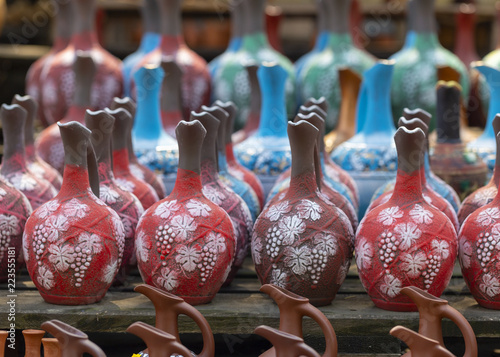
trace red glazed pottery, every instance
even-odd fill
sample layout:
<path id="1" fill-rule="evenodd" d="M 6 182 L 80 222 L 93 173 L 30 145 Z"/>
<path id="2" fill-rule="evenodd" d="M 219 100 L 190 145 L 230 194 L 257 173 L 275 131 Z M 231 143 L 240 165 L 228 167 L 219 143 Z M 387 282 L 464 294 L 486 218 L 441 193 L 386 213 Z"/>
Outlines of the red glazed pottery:
<path id="1" fill-rule="evenodd" d="M 461 225 L 469 215 L 477 209 L 490 203 L 497 194 L 498 188 L 500 181 L 500 146 L 497 140 L 496 160 L 493 174 L 488 184 L 478 189 L 468 196 L 465 199 L 462 204 L 458 213 L 458 218 Z M 500 114 L 497 114 L 492 124 L 493 124 L 494 131 L 497 136 L 500 131 Z"/>
<path id="2" fill-rule="evenodd" d="M 176 183 L 172 192 L 169 196 L 153 205 L 144 213 L 137 227 L 136 240 L 136 251 L 139 270 L 144 282 L 181 297 L 191 304 L 201 304 L 210 302 L 218 291 L 228 276 L 233 261 L 236 244 L 231 220 L 226 212 L 206 198 L 203 194 L 200 173 L 200 158 L 202 144 L 206 131 L 197 120 L 188 123 L 183 121 L 178 125 L 176 132 L 179 145 L 179 166 Z"/>
<path id="3" fill-rule="evenodd" d="M 49 303 L 65 305 L 80 305 L 93 303 L 101 300 L 110 286 L 120 266 L 124 247 L 125 229 L 118 215 L 99 199 L 99 187 L 97 165 L 90 140 L 91 132 L 77 121 L 64 124 L 59 124 L 64 145 L 66 149 L 63 185 L 58 195 L 34 211 L 27 221 L 23 238 L 23 252 L 27 268 L 31 278 L 44 300 Z"/>
<path id="4" fill-rule="evenodd" d="M 61 355 L 61 351 L 59 343 L 57 339 L 55 338 L 42 338 L 42 342 L 44 354 L 44 357 L 62 357 Z"/>
<path id="5" fill-rule="evenodd" d="M 235 230 L 235 239 L 236 243 L 235 252 L 235 256 L 232 267 L 226 282 L 227 285 L 232 281 L 238 270 L 242 265 L 245 258 L 247 256 L 253 224 L 250 211 L 242 198 L 235 193 L 219 178 L 217 162 L 216 144 L 217 140 L 219 121 L 212 115 L 208 113 L 196 114 L 192 112 L 192 119 L 198 119 L 206 129 L 207 133 L 203 142 L 201 158 L 201 177 L 203 188 L 203 194 L 211 201 L 223 209 L 230 217 Z"/>
<path id="6" fill-rule="evenodd" d="M 440 296 L 446 287 L 452 274 L 457 252 L 457 236 L 454 226 L 445 214 L 426 202 L 422 194 L 422 184 L 421 177 L 423 173 L 421 161 L 425 145 L 425 133 L 419 128 L 411 130 L 401 126 L 396 133 L 394 139 L 398 153 L 398 169 L 395 189 L 389 201 L 369 211 L 361 222 L 356 235 L 356 260 L 360 278 L 368 294 L 377 307 L 389 310 L 402 311 L 416 311 L 416 305 L 408 298 L 401 295 L 401 289 L 405 286 L 417 286 L 436 296 Z"/>
<path id="7" fill-rule="evenodd" d="M 94 28 L 95 6 L 95 0 L 69 0 L 75 3 L 74 32 L 67 47 L 56 55 L 50 65 L 45 68 L 41 78 L 43 95 L 41 104 L 48 124 L 53 124 L 66 116 L 69 109 L 74 103 L 74 94 L 77 89 L 77 80 L 73 75 L 73 65 L 79 51 L 83 51 L 91 57 L 96 67 L 95 77 L 92 81 L 91 108 L 103 109 L 112 102 L 113 97 L 121 95 L 123 88 L 121 68 L 121 62 L 100 46 Z"/>
<path id="8" fill-rule="evenodd" d="M 171 136 L 175 138 L 175 129 L 178 123 L 183 120 L 182 107 L 182 80 L 183 72 L 177 63 L 172 60 L 170 60 L 163 62 L 162 60 L 161 66 L 165 73 L 162 83 L 160 104 L 162 125 L 166 132 Z"/>
<path id="9" fill-rule="evenodd" d="M 0 175 L 28 198 L 32 208 L 35 209 L 54 197 L 58 191 L 52 186 L 50 182 L 33 174 L 27 166 L 24 144 L 24 128 L 27 115 L 27 111 L 17 104 L 11 105 L 3 104 L 0 111 L 4 142 L 4 148 L 2 160 L 2 165 L 0 169 Z"/>
<path id="10" fill-rule="evenodd" d="M 132 142 L 131 127 L 126 136 L 127 142 L 127 149 L 129 160 L 129 168 L 133 175 L 139 179 L 144 181 L 153 187 L 160 199 L 164 198 L 166 195 L 166 189 L 161 179 L 151 170 L 145 166 L 139 163 L 134 151 Z M 113 110 L 120 108 L 127 110 L 134 119 L 136 107 L 134 102 L 129 97 L 121 98 L 117 98 L 115 97 L 110 107 Z"/>
<path id="11" fill-rule="evenodd" d="M 61 187 L 62 183 L 62 177 L 59 172 L 39 157 L 35 150 L 33 130 L 34 131 L 33 125 L 38 106 L 36 102 L 29 96 L 23 96 L 15 95 L 12 104 L 17 104 L 24 108 L 27 112 L 27 115 L 24 130 L 24 138 L 26 159 L 28 167 L 35 176 L 48 180 L 58 191 Z"/>
<path id="12" fill-rule="evenodd" d="M 45 330 L 30 329 L 26 329 L 22 331 L 24 339 L 25 351 L 25 357 L 41 357 L 41 345 L 42 339 L 45 334 Z"/>
<path id="13" fill-rule="evenodd" d="M 308 298 L 315 306 L 328 305 L 333 300 L 348 271 L 353 248 L 353 230 L 347 216 L 339 209 L 319 194 L 314 164 L 312 159 L 319 130 L 310 123 L 301 120 L 297 123 L 288 123 L 288 133 L 292 150 L 292 174 L 290 186 L 284 198 L 274 204 L 267 206 L 256 221 L 252 238 L 252 255 L 258 277 L 262 284 L 273 284 Z"/>
<path id="14" fill-rule="evenodd" d="M 75 120 L 83 125 L 86 109 L 90 107 L 91 99 L 91 89 L 94 76 L 96 72 L 96 67 L 91 57 L 79 51 L 72 65 L 74 73 L 76 85 L 73 102 L 64 118 L 60 119 L 60 123 L 67 123 Z M 63 173 L 64 167 L 64 149 L 58 125 L 52 124 L 41 132 L 35 143 L 36 150 L 39 154 L 41 158 L 61 173 Z"/>
<path id="15" fill-rule="evenodd" d="M 128 327 L 126 331 L 139 337 L 146 343 L 148 350 L 148 355 L 152 357 L 169 356 L 190 356 L 191 352 L 185 347 L 177 341 L 175 337 L 161 330 L 140 321 L 134 323 Z"/>
<path id="16" fill-rule="evenodd" d="M 302 356 L 313 357 L 320 357 L 320 355 L 313 349 L 304 343 L 303 339 L 294 335 L 266 326 L 258 326 L 254 331 L 254 333 L 269 340 L 275 348 L 275 357 L 298 357 Z"/>
<path id="17" fill-rule="evenodd" d="M 26 93 L 34 99 L 38 104 L 36 115 L 44 127 L 51 125 L 46 119 L 43 110 L 42 101 L 43 91 L 42 89 L 43 85 L 42 74 L 46 69 L 50 67 L 57 54 L 65 49 L 69 42 L 72 34 L 73 22 L 75 15 L 75 5 L 73 1 L 59 1 L 53 0 L 52 2 L 56 18 L 55 35 L 52 47 L 49 52 L 34 62 L 30 67 L 26 75 Z"/>
<path id="18" fill-rule="evenodd" d="M 142 59 L 136 67 L 135 70 L 141 67 L 149 65 L 160 66 L 161 62 L 170 60 L 174 60 L 182 70 L 182 96 L 183 116 L 188 119 L 190 111 L 196 111 L 200 109 L 202 105 L 208 105 L 210 100 L 210 89 L 211 91 L 210 76 L 207 64 L 205 60 L 189 48 L 185 43 L 182 35 L 181 20 L 181 0 L 158 0 L 161 14 L 162 24 L 161 39 L 160 46 L 155 50 L 151 52 Z"/>
<path id="19" fill-rule="evenodd" d="M 111 153 L 111 139 L 116 131 L 116 127 L 121 126 L 121 118 L 118 118 L 118 124 L 116 124 L 115 118 L 119 117 L 121 112 L 125 112 L 123 108 L 111 113 L 102 111 L 93 112 L 87 111 L 85 118 L 87 128 L 92 131 L 91 140 L 95 152 L 98 165 L 99 181 L 99 198 L 117 213 L 124 227 L 124 242 L 123 251 L 118 273 L 113 284 L 119 285 L 124 283 L 126 279 L 130 262 L 135 252 L 134 243 L 136 227 L 139 219 L 144 211 L 143 207 L 137 197 L 120 185 L 118 180 L 115 179 L 113 167 L 116 163 Z"/>

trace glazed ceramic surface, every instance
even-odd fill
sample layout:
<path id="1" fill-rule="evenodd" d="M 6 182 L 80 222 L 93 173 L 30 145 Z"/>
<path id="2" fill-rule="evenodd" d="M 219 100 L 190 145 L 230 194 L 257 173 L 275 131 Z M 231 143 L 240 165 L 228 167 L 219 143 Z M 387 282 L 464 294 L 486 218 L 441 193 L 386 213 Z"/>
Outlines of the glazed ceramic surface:
<path id="1" fill-rule="evenodd" d="M 181 84 L 183 72 L 177 63 L 171 60 L 163 62 L 161 65 L 164 71 L 165 75 L 163 79 L 161 91 L 161 101 L 160 101 L 162 125 L 167 134 L 175 138 L 175 129 L 178 123 L 183 120 L 182 107 L 182 93 L 181 89 L 182 83 Z"/>

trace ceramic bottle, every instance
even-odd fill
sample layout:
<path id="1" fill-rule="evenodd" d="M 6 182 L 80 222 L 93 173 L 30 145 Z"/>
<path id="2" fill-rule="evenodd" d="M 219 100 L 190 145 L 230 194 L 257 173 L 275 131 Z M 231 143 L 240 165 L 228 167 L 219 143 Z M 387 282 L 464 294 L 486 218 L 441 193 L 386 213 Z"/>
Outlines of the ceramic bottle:
<path id="1" fill-rule="evenodd" d="M 71 121 L 76 121 L 83 124 L 86 110 L 91 107 L 92 84 L 96 73 L 96 66 L 92 58 L 88 55 L 82 52 L 78 52 L 72 66 L 75 78 L 75 88 L 73 101 L 64 118 L 57 119 L 63 123 L 67 123 Z M 38 152 L 39 156 L 62 174 L 64 170 L 64 149 L 58 125 L 54 123 L 42 131 L 35 142 L 35 151 Z"/>
<path id="2" fill-rule="evenodd" d="M 129 98 L 132 94 L 132 71 L 141 60 L 148 54 L 153 51 L 159 46 L 161 39 L 160 33 L 161 21 L 157 0 L 145 0 L 141 8 L 142 22 L 142 35 L 139 48 L 133 53 L 129 55 L 123 60 L 122 69 L 124 88 L 123 94 Z"/>
<path id="3" fill-rule="evenodd" d="M 123 225 L 124 230 L 122 233 L 124 237 L 124 242 L 122 256 L 119 264 L 119 269 L 114 281 L 114 285 L 120 285 L 124 283 L 128 275 L 130 262 L 135 251 L 134 241 L 137 223 L 144 211 L 143 206 L 136 196 L 124 188 L 116 178 L 115 180 L 113 166 L 116 162 L 111 152 L 112 144 L 111 140 L 115 131 L 115 119 L 120 113 L 104 111 L 91 112 L 87 111 L 85 118 L 86 127 L 91 130 L 91 141 L 94 148 L 98 166 L 100 199 L 117 213 Z"/>
<path id="4" fill-rule="evenodd" d="M 178 163 L 178 149 L 176 140 L 165 132 L 162 126 L 161 120 L 160 101 L 160 90 L 165 71 L 160 67 L 150 66 L 140 68 L 133 73 L 133 77 L 135 82 L 137 93 L 137 107 L 135 119 L 132 130 L 132 140 L 136 156 L 141 164 L 145 165 L 152 170 L 160 172 L 165 177 L 175 175 Z"/>
<path id="5" fill-rule="evenodd" d="M 162 61 L 161 66 L 164 71 L 165 75 L 162 82 L 161 93 L 161 99 L 160 103 L 161 109 L 161 115 L 162 125 L 167 134 L 175 138 L 175 129 L 178 123 L 183 120 L 182 111 L 182 83 L 181 83 L 183 72 L 177 63 L 171 60 L 167 61 Z"/>
<path id="6" fill-rule="evenodd" d="M 288 131 L 293 152 L 292 173 L 290 186 L 284 198 L 264 209 L 255 224 L 252 239 L 252 255 L 258 277 L 262 284 L 274 284 L 308 298 L 315 306 L 328 305 L 333 300 L 348 271 L 352 254 L 353 230 L 347 216 L 339 209 L 319 194 L 314 164 L 312 159 L 319 129 L 305 121 L 300 121 L 296 123 L 288 123 Z"/>
<path id="7" fill-rule="evenodd" d="M 434 13 L 434 6 L 435 0 L 410 0 L 411 13 L 415 15 L 412 25 L 415 34 L 410 39 L 411 43 L 405 46 L 390 58 L 396 60 L 392 81 L 391 98 L 394 123 L 396 123 L 405 107 L 416 108 L 422 108 L 431 114 L 435 119 L 436 109 L 436 101 L 433 89 L 437 80 L 436 66 L 447 65 L 457 70 L 460 74 L 460 83 L 463 89 L 464 100 L 469 90 L 469 79 L 466 67 L 457 56 L 444 48 L 439 42 L 436 29 L 436 21 Z M 436 123 L 433 119 L 429 128 L 431 133 L 434 130 Z"/>
<path id="8" fill-rule="evenodd" d="M 55 338 L 42 338 L 42 344 L 44 353 L 44 357 L 62 357 L 61 352 L 61 351 L 58 340 Z"/>
<path id="9" fill-rule="evenodd" d="M 459 197 L 463 198 L 485 184 L 487 180 L 488 168 L 481 158 L 462 142 L 460 136 L 460 86 L 455 82 L 444 82 L 440 81 L 437 85 L 437 129 L 438 136 L 436 144 L 430 153 L 432 171 L 452 187 L 458 193 Z"/>
<path id="10" fill-rule="evenodd" d="M 250 211 L 243 199 L 239 196 L 220 179 L 218 173 L 217 153 L 216 149 L 217 143 L 218 130 L 220 123 L 217 118 L 208 113 L 204 112 L 200 114 L 192 114 L 192 119 L 196 119 L 200 121 L 206 129 L 207 133 L 203 141 L 201 157 L 201 180 L 203 188 L 203 193 L 208 199 L 222 208 L 230 217 L 234 227 L 235 233 L 235 256 L 226 284 L 229 284 L 233 279 L 248 253 L 248 249 L 252 232 L 253 223 Z"/>
<path id="11" fill-rule="evenodd" d="M 463 202 L 458 213 L 459 221 L 461 225 L 469 215 L 477 209 L 490 203 L 496 195 L 498 190 L 498 185 L 500 182 L 500 147 L 497 141 L 497 148 L 496 153 L 497 157 L 492 177 L 486 185 L 478 189 L 466 197 Z M 492 123 L 496 136 L 500 131 L 500 115 L 498 113 Z"/>
<path id="12" fill-rule="evenodd" d="M 57 190 L 61 189 L 62 177 L 59 172 L 39 157 L 39 156 L 35 149 L 34 142 L 34 130 L 33 125 L 38 106 L 34 99 L 29 96 L 23 96 L 15 95 L 12 104 L 17 104 L 24 108 L 27 112 L 26 120 L 24 130 L 24 138 L 25 150 L 27 165 L 31 172 L 38 177 L 48 180 L 54 187 Z"/>
<path id="13" fill-rule="evenodd" d="M 257 72 L 261 89 L 262 97 L 262 103 L 259 126 L 257 131 L 252 135 L 235 147 L 235 152 L 237 160 L 244 166 L 258 175 L 276 176 L 280 174 L 290 166 L 291 160 L 290 147 L 286 133 L 287 117 L 285 105 L 285 86 L 288 76 L 286 69 L 275 63 L 263 63 Z M 239 106 L 241 112 L 245 109 Z"/>
<path id="14" fill-rule="evenodd" d="M 34 62 L 30 67 L 26 75 L 26 93 L 36 101 L 38 105 L 36 115 L 44 127 L 51 125 L 44 116 L 42 101 L 43 92 L 42 88 L 43 84 L 43 78 L 42 74 L 45 69 L 50 67 L 57 54 L 65 49 L 69 42 L 73 31 L 73 20 L 75 16 L 75 5 L 73 1 L 66 1 L 62 2 L 53 0 L 52 3 L 57 11 L 55 15 L 56 18 L 55 33 L 52 46 L 49 52 Z"/>
<path id="15" fill-rule="evenodd" d="M 34 210 L 55 196 L 57 191 L 50 182 L 33 174 L 27 165 L 24 142 L 24 128 L 27 115 L 27 111 L 17 104 L 9 105 L 3 104 L 0 110 L 1 122 L 2 123 L 4 148 L 0 173 L 1 177 L 25 195 Z"/>
<path id="16" fill-rule="evenodd" d="M 250 105 L 251 95 L 249 79 L 245 66 L 251 61 L 261 66 L 267 62 L 272 62 L 277 64 L 285 70 L 286 93 L 283 102 L 286 97 L 285 116 L 288 112 L 288 118 L 292 119 L 296 110 L 295 83 L 295 77 L 293 65 L 288 58 L 271 48 L 265 32 L 264 15 L 266 0 L 242 0 L 241 5 L 247 20 L 244 22 L 245 30 L 241 46 L 235 55 L 222 62 L 213 77 L 214 98 L 224 102 L 232 100 L 239 109 L 235 122 L 235 130 L 241 129 L 245 124 Z"/>
<path id="17" fill-rule="evenodd" d="M 132 124 L 126 134 L 127 146 L 127 150 L 129 161 L 129 168 L 133 175 L 139 179 L 144 181 L 153 187 L 160 199 L 164 198 L 166 195 L 166 190 L 162 180 L 152 171 L 145 166 L 139 163 L 134 151 L 132 141 L 132 130 L 131 132 L 136 110 L 136 105 L 129 97 L 119 98 L 115 97 L 110 107 L 111 110 L 122 108 L 129 112 L 132 118 Z"/>
<path id="18" fill-rule="evenodd" d="M 65 305 L 77 305 L 88 304 L 100 301 L 112 283 L 119 268 L 123 254 L 125 229 L 117 213 L 99 199 L 99 185 L 97 165 L 90 140 L 91 131 L 75 121 L 69 123 L 59 123 L 62 138 L 68 155 L 65 155 L 65 171 L 63 177 L 63 185 L 57 196 L 34 211 L 27 221 L 23 238 L 23 249 L 24 257 L 29 274 L 39 292 L 46 302 Z"/>
<path id="19" fill-rule="evenodd" d="M 114 118 L 114 125 L 112 128 L 112 139 L 110 144 L 112 149 L 112 169 L 116 184 L 124 190 L 133 194 L 140 202 L 143 208 L 146 209 L 159 200 L 157 193 L 152 186 L 132 175 L 129 165 L 127 143 L 127 135 L 130 131 L 132 119 L 129 113 L 124 109 L 118 109 L 114 110 L 106 109 L 106 113 Z"/>
<path id="20" fill-rule="evenodd" d="M 306 356 L 311 357 L 320 357 L 320 355 L 313 349 L 304 343 L 303 339 L 294 335 L 266 326 L 258 326 L 254 331 L 254 333 L 266 339 L 271 342 L 275 349 L 275 356 L 278 357 Z"/>
<path id="21" fill-rule="evenodd" d="M 398 174 L 395 189 L 389 201 L 369 211 L 361 222 L 357 232 L 355 245 L 357 266 L 360 278 L 368 294 L 376 306 L 384 309 L 398 311 L 413 311 L 417 308 L 408 297 L 401 295 L 401 289 L 406 286 L 417 286 L 436 296 L 440 296 L 446 287 L 451 277 L 457 251 L 457 235 L 453 225 L 447 216 L 426 202 L 422 194 L 421 177 L 423 170 L 420 163 L 425 144 L 425 133 L 419 128 L 409 130 L 405 127 L 400 127 L 396 133 L 394 138 L 398 152 Z"/>
<path id="22" fill-rule="evenodd" d="M 200 159 L 202 144 L 206 131 L 198 120 L 187 123 L 183 121 L 176 127 L 180 153 L 176 184 L 171 194 L 146 210 L 138 225 L 136 233 L 136 251 L 139 271 L 145 283 L 179 296 L 191 304 L 201 304 L 210 302 L 223 284 L 229 273 L 235 254 L 236 244 L 232 222 L 226 212 L 203 195 L 200 173 Z"/>
<path id="23" fill-rule="evenodd" d="M 25 349 L 25 357 L 41 357 L 41 345 L 42 339 L 45 334 L 45 330 L 26 329 L 22 331 L 24 339 Z"/>
<path id="24" fill-rule="evenodd" d="M 161 38 L 160 45 L 153 51 L 144 57 L 135 68 L 132 73 L 144 66 L 160 66 L 161 62 L 173 59 L 179 66 L 183 72 L 182 81 L 182 95 L 183 117 L 188 119 L 190 111 L 196 111 L 200 109 L 201 105 L 205 105 L 209 104 L 210 98 L 210 76 L 207 64 L 205 60 L 193 51 L 186 45 L 182 34 L 181 7 L 181 0 L 157 0 L 159 7 L 159 11 L 161 20 Z M 138 79 L 132 74 L 135 84 L 138 85 Z"/>
<path id="25" fill-rule="evenodd" d="M 50 66 L 44 69 L 42 92 L 43 91 L 41 104 L 48 124 L 52 124 L 64 118 L 73 102 L 77 81 L 72 75 L 74 62 L 79 51 L 83 51 L 91 57 L 96 67 L 96 73 L 92 83 L 91 107 L 97 109 L 103 109 L 112 102 L 113 97 L 121 95 L 123 88 L 123 79 L 121 71 L 121 62 L 100 46 L 97 40 L 94 23 L 96 0 L 71 0 L 75 7 L 73 22 L 73 33 L 67 47 L 55 56 Z"/>

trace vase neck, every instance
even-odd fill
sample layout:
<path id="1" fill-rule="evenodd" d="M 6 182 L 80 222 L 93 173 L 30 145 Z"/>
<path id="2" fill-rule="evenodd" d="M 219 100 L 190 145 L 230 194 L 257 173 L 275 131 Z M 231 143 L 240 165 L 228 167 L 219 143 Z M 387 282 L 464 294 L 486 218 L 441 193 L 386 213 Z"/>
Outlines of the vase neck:
<path id="1" fill-rule="evenodd" d="M 3 140 L 4 148 L 2 160 L 1 172 L 2 174 L 19 170 L 26 170 L 26 160 L 24 138 L 24 128 L 26 119 L 27 111 L 18 105 L 8 106 L 12 109 L 5 109 L 7 106 L 3 105 L 2 108 L 2 116 Z"/>
<path id="2" fill-rule="evenodd" d="M 60 37 L 55 37 L 53 42 L 52 49 L 51 49 L 53 53 L 57 53 L 61 51 L 66 48 L 69 43 L 71 35 L 66 38 Z"/>
<path id="3" fill-rule="evenodd" d="M 170 61 L 166 62 L 162 62 L 162 66 L 165 76 L 162 82 L 161 91 L 161 111 L 167 113 L 169 117 L 178 118 L 182 118 L 182 104 L 181 106 L 182 98 L 182 70 L 175 61 Z"/>
<path id="4" fill-rule="evenodd" d="M 182 35 L 169 35 L 163 34 L 161 37 L 160 48 L 161 46 L 161 51 L 163 55 L 171 55 L 176 53 L 179 49 L 180 48 L 185 45 L 184 39 L 183 39 Z"/>
<path id="5" fill-rule="evenodd" d="M 76 16 L 75 5 L 73 1 L 57 1 L 57 13 L 56 18 L 55 39 L 54 44 L 59 41 L 67 44 L 73 32 L 73 22 Z"/>
<path id="6" fill-rule="evenodd" d="M 111 160 L 107 160 L 103 161 L 99 161 L 98 165 L 99 181 L 101 185 L 108 185 L 112 182 L 114 182 L 114 175 Z"/>
<path id="7" fill-rule="evenodd" d="M 300 196 L 316 195 L 318 190 L 317 182 L 314 170 L 310 171 L 307 171 L 297 175 L 292 175 L 290 179 L 290 185 L 286 194 L 286 198 L 290 199 L 295 197 Z"/>
<path id="8" fill-rule="evenodd" d="M 349 18 L 350 20 L 350 0 L 329 0 L 325 2 L 326 13 L 328 17 L 328 21 L 326 23 L 327 30 L 332 33 L 339 34 L 349 34 L 350 38 Z"/>
<path id="9" fill-rule="evenodd" d="M 145 33 L 153 33 L 157 34 L 161 32 L 161 28 L 160 13 L 158 4 L 157 0 L 144 0 L 142 10 L 142 19 L 143 29 Z"/>
<path id="10" fill-rule="evenodd" d="M 422 34 L 426 34 L 431 33 L 436 34 L 436 26 L 435 11 L 434 6 L 435 0 L 409 0 L 413 2 L 410 6 L 414 18 L 412 22 L 412 26 L 417 33 Z"/>
<path id="11" fill-rule="evenodd" d="M 422 183 L 421 174 L 424 174 L 424 171 L 420 169 L 414 171 L 410 173 L 408 173 L 402 170 L 398 169 L 397 173 L 396 182 L 391 199 L 389 200 L 393 203 L 399 205 L 416 201 L 423 200 L 422 191 Z"/>
<path id="12" fill-rule="evenodd" d="M 217 162 L 214 160 L 206 159 L 202 159 L 201 162 L 201 177 L 202 183 L 203 185 L 207 183 L 209 183 L 215 180 L 218 180 L 218 173 Z"/>
<path id="13" fill-rule="evenodd" d="M 228 164 L 235 163 L 237 163 L 236 159 L 234 154 L 233 143 L 227 143 L 226 146 L 226 159 Z"/>
<path id="14" fill-rule="evenodd" d="M 228 172 L 228 167 L 227 158 L 225 153 L 224 150 L 220 151 L 219 149 L 218 154 L 218 164 L 219 172 L 225 174 L 229 173 Z"/>
<path id="15" fill-rule="evenodd" d="M 159 46 L 161 40 L 161 36 L 157 33 L 153 32 L 145 32 L 142 37 L 141 40 L 140 49 L 139 47 L 140 52 L 147 53 L 151 52 Z"/>
<path id="16" fill-rule="evenodd" d="M 187 197 L 202 196 L 202 186 L 200 174 L 196 172 L 179 168 L 177 171 L 177 176 L 175 184 L 169 198 L 179 199 L 183 197 Z"/>
<path id="17" fill-rule="evenodd" d="M 266 31 L 264 18 L 266 2 L 265 0 L 244 0 L 242 4 L 242 9 L 246 15 L 245 28 L 245 32 L 250 35 L 260 33 L 264 34 Z"/>
<path id="18" fill-rule="evenodd" d="M 416 48 L 420 51 L 424 51 L 433 49 L 441 46 L 438 38 L 437 34 L 433 33 L 419 33 L 415 32 L 414 43 L 415 48 Z"/>
<path id="19" fill-rule="evenodd" d="M 118 150 L 113 150 L 113 172 L 117 174 L 119 176 L 122 174 L 130 174 L 129 159 L 128 152 L 127 148 L 123 148 Z"/>
<path id="20" fill-rule="evenodd" d="M 256 32 L 258 33 L 249 34 L 245 35 L 242 40 L 242 46 L 247 52 L 252 53 L 256 53 L 262 49 L 265 48 L 269 48 L 270 46 L 266 35 L 262 32 Z"/>
<path id="21" fill-rule="evenodd" d="M 336 51 L 344 51 L 349 48 L 353 46 L 353 42 L 350 33 L 340 33 L 328 32 L 328 38 L 326 47 L 331 49 L 335 52 Z"/>
<path id="22" fill-rule="evenodd" d="M 159 3 L 160 4 L 159 8 L 161 15 L 161 31 L 162 35 L 173 36 L 182 36 L 181 11 L 181 0 L 160 0 Z"/>
<path id="23" fill-rule="evenodd" d="M 478 57 L 476 52 L 474 35 L 475 31 L 475 14 L 471 13 L 459 12 L 457 15 L 457 21 L 458 25 L 457 28 L 455 46 L 454 53 L 459 54 L 463 54 L 469 58 L 476 57 L 477 61 Z M 469 67 L 470 63 L 465 63 L 466 66 Z"/>
<path id="24" fill-rule="evenodd" d="M 233 1 L 231 9 L 231 39 L 240 38 L 244 35 L 246 30 L 245 25 L 245 15 L 243 6 L 240 1 Z"/>
<path id="25" fill-rule="evenodd" d="M 62 186 L 58 198 L 61 194 L 68 197 L 72 197 L 76 195 L 81 195 L 85 192 L 88 192 L 90 188 L 89 177 L 86 165 L 82 165 L 66 164 L 64 168 Z"/>
<path id="26" fill-rule="evenodd" d="M 25 145 L 25 157 L 27 162 L 32 162 L 35 160 L 36 154 L 34 153 L 36 153 L 34 145 L 35 144 Z"/>
<path id="27" fill-rule="evenodd" d="M 94 32 L 95 14 L 95 0 L 74 0 L 76 13 L 78 16 L 74 17 L 74 35 L 92 33 Z"/>

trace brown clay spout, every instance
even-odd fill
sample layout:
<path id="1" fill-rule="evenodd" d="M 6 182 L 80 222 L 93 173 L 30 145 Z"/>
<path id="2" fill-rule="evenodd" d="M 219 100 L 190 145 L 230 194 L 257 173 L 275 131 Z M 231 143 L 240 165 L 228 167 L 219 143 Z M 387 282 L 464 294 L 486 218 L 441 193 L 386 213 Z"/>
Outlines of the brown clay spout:
<path id="1" fill-rule="evenodd" d="M 202 351 L 197 355 L 200 357 L 213 357 L 215 353 L 215 344 L 213 334 L 209 324 L 200 312 L 192 306 L 187 303 L 181 298 L 149 285 L 142 284 L 136 287 L 135 291 L 141 293 L 150 299 L 155 307 L 156 319 L 155 327 L 175 337 L 180 344 L 178 328 L 178 315 L 184 314 L 193 320 L 199 327 L 201 331 L 204 345 Z"/>
<path id="2" fill-rule="evenodd" d="M 41 343 L 42 339 L 45 334 L 44 330 L 31 329 L 27 329 L 22 331 L 24 337 L 25 343 L 25 357 L 40 357 L 41 353 Z"/>
<path id="3" fill-rule="evenodd" d="M 65 323 L 58 320 L 49 320 L 51 321 L 44 322 L 41 327 L 58 339 L 61 350 L 61 357 L 81 357 L 85 352 L 95 357 L 106 357 L 102 349 L 88 339 L 87 335 L 81 331 Z"/>
<path id="4" fill-rule="evenodd" d="M 287 290 L 271 284 L 266 284 L 261 287 L 260 291 L 267 294 L 277 303 L 280 313 L 280 323 L 279 330 L 284 332 L 289 333 L 301 338 L 303 337 L 302 328 L 302 318 L 305 316 L 312 318 L 321 328 L 325 337 L 326 344 L 326 348 L 323 356 L 336 357 L 338 348 L 336 334 L 331 324 L 324 314 L 318 309 L 310 304 L 308 299 L 293 293 Z M 271 349 L 263 353 L 260 357 L 269 357 L 276 356 L 275 349 Z"/>
<path id="5" fill-rule="evenodd" d="M 276 353 L 276 357 L 298 357 L 302 356 L 309 357 L 320 357 L 320 355 L 313 349 L 304 343 L 303 339 L 297 336 L 266 326 L 259 326 L 254 331 L 255 334 L 265 338 L 273 344 Z"/>
<path id="6" fill-rule="evenodd" d="M 146 344 L 148 348 L 148 355 L 151 357 L 169 357 L 173 355 L 179 355 L 188 357 L 191 356 L 191 352 L 185 347 L 177 341 L 175 337 L 159 329 L 142 322 L 136 322 L 128 327 L 126 331 L 140 337 Z"/>
<path id="7" fill-rule="evenodd" d="M 452 357 L 455 356 L 443 347 L 436 341 L 419 334 L 411 330 L 401 326 L 397 326 L 390 330 L 391 335 L 398 338 L 407 344 L 410 348 L 412 357 Z"/>

